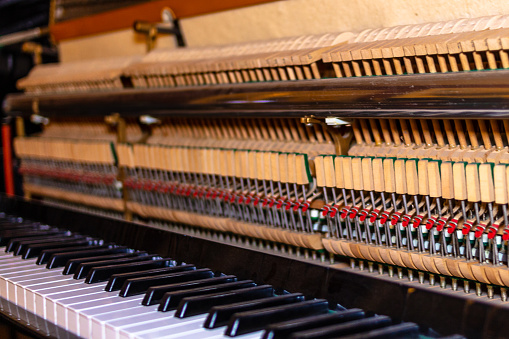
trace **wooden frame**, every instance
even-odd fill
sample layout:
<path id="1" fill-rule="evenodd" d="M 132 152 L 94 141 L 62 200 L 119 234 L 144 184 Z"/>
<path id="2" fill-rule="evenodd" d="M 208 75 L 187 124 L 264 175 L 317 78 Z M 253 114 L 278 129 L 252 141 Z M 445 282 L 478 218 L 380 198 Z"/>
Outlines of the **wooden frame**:
<path id="1" fill-rule="evenodd" d="M 152 22 L 157 22 L 161 21 L 161 10 L 166 7 L 171 9 L 178 19 L 196 16 L 221 11 L 243 7 L 275 1 L 275 0 L 193 0 L 184 1 L 178 0 L 159 0 L 106 12 L 94 15 L 58 23 L 54 24 L 50 26 L 50 31 L 55 41 L 59 41 L 69 39 L 123 29 L 131 27 L 136 20 Z"/>

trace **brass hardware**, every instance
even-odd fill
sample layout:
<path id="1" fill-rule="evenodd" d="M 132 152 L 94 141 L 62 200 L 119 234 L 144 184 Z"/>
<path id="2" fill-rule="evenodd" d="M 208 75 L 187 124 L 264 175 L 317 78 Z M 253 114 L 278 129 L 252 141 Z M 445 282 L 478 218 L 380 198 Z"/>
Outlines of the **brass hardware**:
<path id="1" fill-rule="evenodd" d="M 16 133 L 18 137 L 24 137 L 25 135 L 25 130 L 24 121 L 22 117 L 16 117 L 15 123 L 16 125 Z"/>
<path id="2" fill-rule="evenodd" d="M 32 42 L 24 42 L 22 46 L 22 51 L 26 53 L 34 55 L 33 56 L 33 61 L 35 65 L 38 65 L 42 63 L 42 58 L 43 48 L 40 44 Z"/>
<path id="3" fill-rule="evenodd" d="M 300 121 L 304 124 L 307 125 L 319 124 L 323 126 L 330 135 L 334 141 L 335 151 L 336 155 L 347 155 L 353 135 L 353 134 L 349 125 L 343 124 L 327 124 L 324 119 L 319 119 L 312 116 L 308 116 L 306 117 L 302 117 Z"/>

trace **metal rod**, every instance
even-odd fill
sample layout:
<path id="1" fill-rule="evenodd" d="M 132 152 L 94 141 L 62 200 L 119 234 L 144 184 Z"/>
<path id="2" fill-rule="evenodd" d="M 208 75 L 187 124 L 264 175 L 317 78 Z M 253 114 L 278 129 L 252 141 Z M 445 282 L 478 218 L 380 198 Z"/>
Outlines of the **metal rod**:
<path id="1" fill-rule="evenodd" d="M 46 27 L 38 27 L 35 28 L 2 36 L 0 38 L 0 47 L 1 47 L 18 43 L 31 40 L 47 34 L 49 33 L 49 29 Z"/>
<path id="2" fill-rule="evenodd" d="M 42 115 L 103 115 L 115 112 L 125 115 L 139 115 L 141 111 L 145 114 L 175 116 L 183 115 L 206 116 L 272 116 L 277 117 L 304 116 L 352 118 L 387 118 L 391 119 L 408 118 L 413 119 L 434 118 L 491 119 L 509 118 L 509 70 L 490 71 L 370 77 L 323 79 L 304 81 L 280 81 L 252 83 L 145 89 L 131 89 L 82 93 L 26 95 L 22 94 L 10 94 L 4 103 L 4 110 L 11 115 L 29 115 L 33 113 L 32 107 L 37 106 Z"/>

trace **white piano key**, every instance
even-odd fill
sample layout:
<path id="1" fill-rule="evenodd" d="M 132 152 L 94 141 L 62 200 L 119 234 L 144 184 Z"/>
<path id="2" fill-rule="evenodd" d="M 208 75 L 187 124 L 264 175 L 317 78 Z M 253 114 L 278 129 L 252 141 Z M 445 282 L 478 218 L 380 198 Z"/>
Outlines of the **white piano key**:
<path id="1" fill-rule="evenodd" d="M 166 330 L 162 330 L 158 333 L 164 338 L 168 339 L 172 339 L 185 337 L 196 338 L 202 338 L 207 336 L 211 330 L 208 330 L 201 327 L 203 322 L 196 323 L 187 323 L 180 326 L 171 331 Z M 219 335 L 224 332 L 224 327 L 215 332 L 218 332 L 215 334 Z M 139 337 L 144 338 L 143 334 L 138 334 Z"/>
<path id="2" fill-rule="evenodd" d="M 18 255 L 15 256 L 13 253 L 9 253 L 0 258 L 0 261 L 3 265 L 3 263 L 7 263 L 5 264 L 12 262 L 12 259 L 16 259 L 20 261 L 18 262 L 26 262 L 31 261 L 35 259 L 36 261 L 36 258 L 22 259 L 22 257 Z"/>
<path id="3" fill-rule="evenodd" d="M 9 256 L 7 255 L 12 255 L 12 252 L 6 252 L 6 246 L 1 246 L 0 249 L 0 257 Z"/>
<path id="4" fill-rule="evenodd" d="M 138 296 L 131 298 L 124 298 L 116 304 L 105 305 L 100 307 L 89 309 L 82 310 L 79 314 L 79 318 L 78 335 L 85 337 L 92 337 L 92 320 L 98 316 L 103 314 L 107 314 L 118 311 L 120 309 L 129 309 L 137 306 L 141 306 L 141 301 L 143 300 L 143 296 Z"/>
<path id="5" fill-rule="evenodd" d="M 6 255 L 11 254 L 4 251 L 6 251 L 6 246 L 0 246 L 0 255 Z"/>
<path id="6" fill-rule="evenodd" d="M 197 318 L 190 321 L 176 325 L 170 326 L 163 326 L 156 329 L 152 329 L 140 332 L 135 333 L 131 333 L 130 338 L 160 338 L 166 336 L 172 338 L 180 338 L 181 336 L 188 335 L 194 338 L 201 338 L 200 334 L 205 336 L 207 330 L 202 328 L 203 320 L 197 316 L 191 318 Z M 125 331 L 119 337 L 123 339 Z"/>
<path id="7" fill-rule="evenodd" d="M 36 293 L 51 292 L 57 288 L 61 288 L 67 286 L 73 286 L 84 283 L 81 281 L 76 280 L 71 277 L 67 277 L 67 279 L 50 282 L 27 286 L 26 285 L 24 289 L 25 299 L 25 306 L 31 311 L 35 312 L 35 307 Z"/>
<path id="8" fill-rule="evenodd" d="M 260 339 L 264 331 L 258 331 L 252 333 L 241 335 L 234 338 L 243 339 Z M 224 333 L 222 334 L 218 334 L 214 336 L 207 337 L 203 337 L 201 338 L 212 339 L 218 339 L 231 338 L 229 337 L 224 335 Z M 225 327 L 224 329 L 223 327 L 223 333 L 224 331 Z M 164 338 L 160 338 L 158 339 L 162 339 Z"/>
<path id="9" fill-rule="evenodd" d="M 9 256 L 11 257 L 6 257 L 1 260 L 0 263 L 0 268 L 1 270 L 8 269 L 13 267 L 13 265 L 23 266 L 27 266 L 29 264 L 33 262 L 35 265 L 35 260 L 31 259 L 24 260 L 20 258 L 22 257 L 16 256 Z"/>
<path id="10" fill-rule="evenodd" d="M 49 306 L 46 304 L 48 299 L 50 304 L 54 300 L 75 297 L 78 291 L 82 292 L 88 288 L 83 289 L 80 287 L 84 285 L 75 284 L 71 285 L 59 287 L 51 291 L 36 292 L 34 293 L 35 297 L 36 313 L 43 315 L 46 319 L 46 310 Z M 53 311 L 54 309 L 54 304 L 51 304 Z"/>
<path id="11" fill-rule="evenodd" d="M 52 310 L 54 309 L 54 305 L 53 301 L 58 300 L 75 297 L 81 293 L 92 293 L 98 289 L 97 286 L 85 286 L 86 284 L 76 284 L 72 285 L 59 287 L 51 291 L 35 292 L 35 301 L 37 313 L 42 312 L 41 314 L 46 312 L 46 309 L 50 308 Z M 41 311 L 38 310 L 41 309 Z"/>
<path id="12" fill-rule="evenodd" d="M 139 318 L 141 316 L 157 313 L 157 306 L 141 306 L 142 297 L 137 297 L 138 304 L 130 307 L 125 307 L 126 303 L 120 303 L 117 310 L 99 315 L 94 316 L 91 320 L 91 334 L 95 337 L 106 337 L 106 324 L 119 319 L 124 320 L 129 320 L 129 324 L 135 323 Z"/>
<path id="13" fill-rule="evenodd" d="M 103 293 L 93 293 L 81 296 L 77 298 L 71 299 L 66 299 L 55 303 L 57 316 L 56 321 L 60 324 L 66 328 L 71 328 L 77 330 L 78 326 L 79 314 L 82 309 L 90 308 L 91 302 L 94 302 L 92 308 L 99 304 L 103 301 L 107 302 L 113 300 L 111 299 L 119 297 L 115 295 L 105 297 Z"/>
<path id="14" fill-rule="evenodd" d="M 55 278 L 56 274 L 52 272 L 48 272 L 44 274 L 37 273 L 33 275 L 27 275 L 15 277 L 11 277 L 6 279 L 7 289 L 6 299 L 16 304 L 18 304 L 17 296 L 16 291 L 16 286 L 19 284 L 23 285 L 23 283 L 26 283 L 41 279 L 42 280 L 45 278 Z"/>
<path id="15" fill-rule="evenodd" d="M 40 278 L 44 278 L 46 276 L 51 276 L 55 277 L 60 276 L 57 272 L 52 272 L 48 270 L 34 270 L 31 272 L 27 271 L 23 272 L 14 272 L 5 274 L 1 274 L 6 282 L 14 282 L 27 281 Z"/>
<path id="16" fill-rule="evenodd" d="M 202 327 L 204 320 L 202 322 L 194 323 L 187 323 L 182 326 L 176 327 L 162 327 L 145 331 L 143 332 L 131 333 L 130 336 L 126 336 L 128 331 L 124 331 L 120 334 L 122 339 L 130 338 L 151 339 L 174 339 L 172 338 L 193 339 L 197 338 L 204 339 L 227 338 L 224 334 L 226 326 L 214 329 L 207 329 Z M 237 338 L 250 339 L 260 338 L 263 331 L 258 331 L 240 336 Z"/>
<path id="17" fill-rule="evenodd" d="M 53 276 L 46 277 L 42 279 L 37 279 L 26 282 L 21 282 L 17 284 L 15 288 L 17 296 L 18 305 L 27 308 L 28 306 L 29 299 L 27 298 L 27 294 L 31 294 L 32 289 L 37 290 L 43 289 L 45 288 L 56 287 L 62 284 L 69 283 L 69 278 L 61 275 Z M 31 297 L 30 301 L 34 299 Z"/>
<path id="18" fill-rule="evenodd" d="M 0 268 L 0 272 L 3 274 L 14 273 L 23 272 L 33 270 L 35 265 L 35 261 L 26 262 L 24 261 L 21 262 L 16 259 L 8 262 Z"/>
<path id="19" fill-rule="evenodd" d="M 200 328 L 206 318 L 206 315 L 199 315 L 183 319 L 174 317 L 174 311 L 168 312 L 157 312 L 157 313 L 166 315 L 166 317 L 158 317 L 154 314 L 140 318 L 136 323 L 136 319 L 131 319 L 131 324 L 127 321 L 113 321 L 107 324 L 106 327 L 105 338 L 125 339 L 126 338 L 136 338 L 141 335 L 156 332 L 168 334 L 168 333 L 179 332 L 179 328 L 192 324 Z"/>
<path id="20" fill-rule="evenodd" d="M 15 261 L 21 264 L 21 263 L 25 263 L 34 262 L 35 264 L 36 258 L 22 259 L 22 257 L 20 256 L 15 256 L 11 254 L 8 256 L 2 257 L 0 260 L 1 267 L 10 265 Z"/>
<path id="21" fill-rule="evenodd" d="M 96 292 L 100 292 L 105 286 L 105 284 L 100 284 L 99 286 L 95 286 L 90 289 L 79 289 L 73 288 L 76 294 L 72 297 L 63 298 L 58 296 L 45 296 L 46 315 L 49 321 L 57 322 L 57 309 L 61 304 L 60 309 L 62 309 L 62 305 L 68 305 L 71 303 L 86 303 L 91 302 L 89 295 L 92 291 Z M 65 312 L 63 312 L 64 318 L 60 319 L 61 323 L 65 325 Z M 96 302 L 98 300 L 92 300 Z"/>
<path id="22" fill-rule="evenodd" d="M 63 299 L 55 302 L 54 304 L 57 310 L 57 322 L 63 324 L 63 320 L 65 316 L 67 327 L 75 329 L 79 328 L 79 315 L 82 311 L 92 309 L 118 304 L 124 302 L 123 298 L 118 297 L 118 294 L 114 292 L 105 292 L 104 289 L 105 284 L 101 284 L 101 291 L 97 290 L 93 293 L 90 293 L 76 297 Z"/>
<path id="23" fill-rule="evenodd" d="M 49 270 L 45 268 L 36 268 L 29 271 L 29 270 L 22 272 L 17 272 L 7 273 L 3 276 L 7 279 L 5 280 L 14 281 L 12 280 L 21 281 L 26 281 L 39 278 L 39 277 L 50 276 L 56 277 L 61 276 L 60 272 Z"/>

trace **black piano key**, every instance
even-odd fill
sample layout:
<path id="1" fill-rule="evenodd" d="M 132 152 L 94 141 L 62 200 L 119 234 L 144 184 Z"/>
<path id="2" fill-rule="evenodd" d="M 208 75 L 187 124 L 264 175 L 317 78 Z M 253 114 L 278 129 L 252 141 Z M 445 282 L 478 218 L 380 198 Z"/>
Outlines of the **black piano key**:
<path id="1" fill-rule="evenodd" d="M 242 312 L 234 314 L 230 321 L 224 334 L 232 337 L 264 329 L 266 327 L 271 324 L 287 321 L 292 319 L 301 318 L 313 315 L 325 314 L 329 312 L 327 300 L 318 299 L 287 305 L 274 307 L 258 310 Z"/>
<path id="2" fill-rule="evenodd" d="M 144 255 L 125 258 L 107 260 L 95 261 L 83 262 L 78 265 L 74 274 L 73 279 L 79 279 L 86 278 L 91 269 L 95 267 L 107 266 L 110 265 L 127 263 L 152 260 L 160 257 L 153 255 Z"/>
<path id="3" fill-rule="evenodd" d="M 24 223 L 19 223 L 21 224 L 17 224 L 3 225 L 5 226 L 0 229 L 0 235 L 4 235 L 7 232 L 15 230 L 28 230 L 26 231 L 33 230 L 44 230 L 57 229 L 54 227 L 52 227 L 48 225 L 32 224 L 28 223 L 22 224 Z"/>
<path id="4" fill-rule="evenodd" d="M 27 240 L 27 238 L 23 237 L 19 237 L 21 238 L 11 238 L 6 246 L 6 248 L 5 252 L 13 252 L 21 241 Z M 30 239 L 34 241 L 47 239 L 51 236 L 45 235 L 44 236 L 30 237 Z M 71 232 L 70 232 L 63 231 L 59 232 L 52 236 L 54 236 L 71 236 Z"/>
<path id="5" fill-rule="evenodd" d="M 284 295 L 244 302 L 221 306 L 214 306 L 209 312 L 208 316 L 202 327 L 211 329 L 219 327 L 226 326 L 231 317 L 236 313 L 255 310 L 277 306 L 281 306 L 304 301 L 304 295 L 298 293 Z"/>
<path id="6" fill-rule="evenodd" d="M 106 281 L 114 274 L 142 271 L 147 270 L 173 266 L 176 264 L 174 260 L 169 258 L 165 258 L 163 259 L 158 259 L 140 262 L 119 264 L 97 267 L 93 267 L 88 274 L 85 280 L 85 283 L 90 284 L 99 282 Z"/>
<path id="7" fill-rule="evenodd" d="M 124 246 L 115 246 L 108 244 L 109 245 L 98 246 L 97 248 L 81 251 L 63 252 L 59 252 L 51 253 L 47 260 L 46 267 L 49 269 L 60 267 L 64 267 L 68 260 L 78 258 L 84 258 L 105 255 L 110 254 L 123 253 L 127 253 L 131 250 Z M 50 251 L 43 251 L 43 253 L 50 253 Z"/>
<path id="8" fill-rule="evenodd" d="M 258 286 L 212 294 L 201 296 L 185 297 L 180 303 L 175 313 L 175 317 L 184 318 L 205 313 L 207 313 L 212 307 L 217 306 L 265 298 L 274 296 L 274 288 L 270 285 L 262 285 Z"/>
<path id="9" fill-rule="evenodd" d="M 265 329 L 262 339 L 284 339 L 289 338 L 292 333 L 311 329 L 326 326 L 343 323 L 350 321 L 364 318 L 365 314 L 363 310 L 359 309 L 348 309 L 350 310 L 341 311 L 333 313 L 297 319 L 270 325 Z"/>
<path id="10" fill-rule="evenodd" d="M 16 233 L 22 234 L 25 233 L 39 232 L 46 231 L 53 231 L 57 229 L 57 228 L 47 226 L 47 227 L 32 225 L 18 225 L 14 226 L 10 226 L 0 230 L 0 237 L 9 236 Z"/>
<path id="11" fill-rule="evenodd" d="M 88 244 L 81 246 L 75 246 L 67 247 L 63 245 L 62 247 L 42 250 L 37 257 L 35 264 L 38 265 L 46 264 L 49 258 L 53 253 L 76 252 L 92 249 L 99 249 L 108 247 L 100 243 L 98 244 L 94 244 L 88 245 Z"/>
<path id="12" fill-rule="evenodd" d="M 42 250 L 46 249 L 59 248 L 66 248 L 98 244 L 99 242 L 98 240 L 90 239 L 80 239 L 82 240 L 68 241 L 61 241 L 49 243 L 30 245 L 26 250 L 21 253 L 22 258 L 25 259 L 33 258 L 38 256 Z"/>
<path id="13" fill-rule="evenodd" d="M 192 271 L 182 272 L 167 274 L 151 277 L 136 278 L 127 280 L 122 287 L 119 293 L 119 297 L 128 297 L 146 292 L 148 288 L 154 286 L 181 283 L 196 280 L 206 279 L 214 277 L 214 273 L 208 268 L 200 269 Z"/>
<path id="14" fill-rule="evenodd" d="M 2 225 L 0 228 L 0 235 L 7 231 L 18 230 L 48 230 L 53 228 L 47 225 L 43 225 L 32 223 L 20 223 L 18 224 L 10 224 Z"/>
<path id="15" fill-rule="evenodd" d="M 187 264 L 185 265 L 175 266 L 134 272 L 115 274 L 110 277 L 106 286 L 105 291 L 111 292 L 116 290 L 120 290 L 125 282 L 129 279 L 148 277 L 185 271 L 196 270 L 196 267 L 193 265 Z"/>
<path id="16" fill-rule="evenodd" d="M 64 267 L 62 274 L 64 275 L 75 274 L 76 271 L 80 264 L 88 262 L 97 261 L 111 260 L 118 259 L 130 258 L 147 255 L 146 251 L 131 251 L 127 253 L 110 254 L 106 255 L 94 256 L 72 259 L 68 260 L 68 261 Z"/>
<path id="17" fill-rule="evenodd" d="M 19 232 L 38 231 L 47 231 L 52 228 L 48 227 L 44 228 L 45 227 L 30 225 L 13 225 L 1 229 L 0 232 L 0 236 L 4 235 L 9 232 Z"/>
<path id="18" fill-rule="evenodd" d="M 17 242 L 17 246 L 14 247 L 13 252 L 14 255 L 20 255 L 26 251 L 30 245 L 45 244 L 55 242 L 70 241 L 87 239 L 83 236 L 70 236 L 66 237 L 66 236 L 53 235 L 51 236 L 47 236 L 42 239 L 35 239 L 31 237 L 23 239 Z"/>
<path id="19" fill-rule="evenodd" d="M 3 215 L 3 218 L 1 214 L 0 217 L 0 225 L 20 224 L 26 223 L 39 224 L 41 223 L 39 222 L 32 221 L 29 219 L 24 219 L 21 217 L 20 217 L 13 215 Z M 4 213 L 2 212 L 0 212 L 0 213 Z"/>
<path id="20" fill-rule="evenodd" d="M 376 329 L 390 326 L 392 322 L 390 318 L 386 316 L 376 316 L 374 317 L 351 321 L 346 323 L 321 327 L 294 333 L 289 337 L 292 339 L 318 339 L 335 338 L 365 332 Z"/>
<path id="21" fill-rule="evenodd" d="M 373 330 L 356 334 L 345 336 L 340 337 L 346 339 L 416 339 L 421 338 L 419 331 L 419 326 L 414 323 L 403 323 L 401 324 L 395 325 Z M 464 337 L 458 336 L 459 339 Z"/>
<path id="22" fill-rule="evenodd" d="M 0 225 L 5 225 L 14 224 L 18 223 L 31 222 L 30 220 L 26 220 L 21 217 L 20 217 L 13 215 L 8 215 L 3 212 L 0 212 Z"/>
<path id="23" fill-rule="evenodd" d="M 163 297 L 157 310 L 161 312 L 166 312 L 177 308 L 182 300 L 187 297 L 200 296 L 241 289 L 250 287 L 254 287 L 257 285 L 251 280 L 242 280 L 244 281 L 239 281 L 203 287 L 171 292 L 167 292 Z"/>
<path id="24" fill-rule="evenodd" d="M 183 290 L 201 287 L 214 285 L 232 282 L 236 281 L 236 277 L 232 275 L 227 275 L 208 279 L 196 280 L 182 283 L 162 285 L 157 286 L 149 287 L 141 304 L 147 306 L 158 304 L 163 297 L 165 293 L 179 290 Z"/>
<path id="25" fill-rule="evenodd" d="M 19 238 L 24 237 L 26 238 L 36 236 L 42 236 L 55 234 L 61 231 L 57 229 L 52 229 L 50 230 L 41 230 L 25 231 L 7 232 L 3 234 L 0 234 L 0 246 L 4 246 L 7 245 L 8 241 L 13 238 Z"/>

